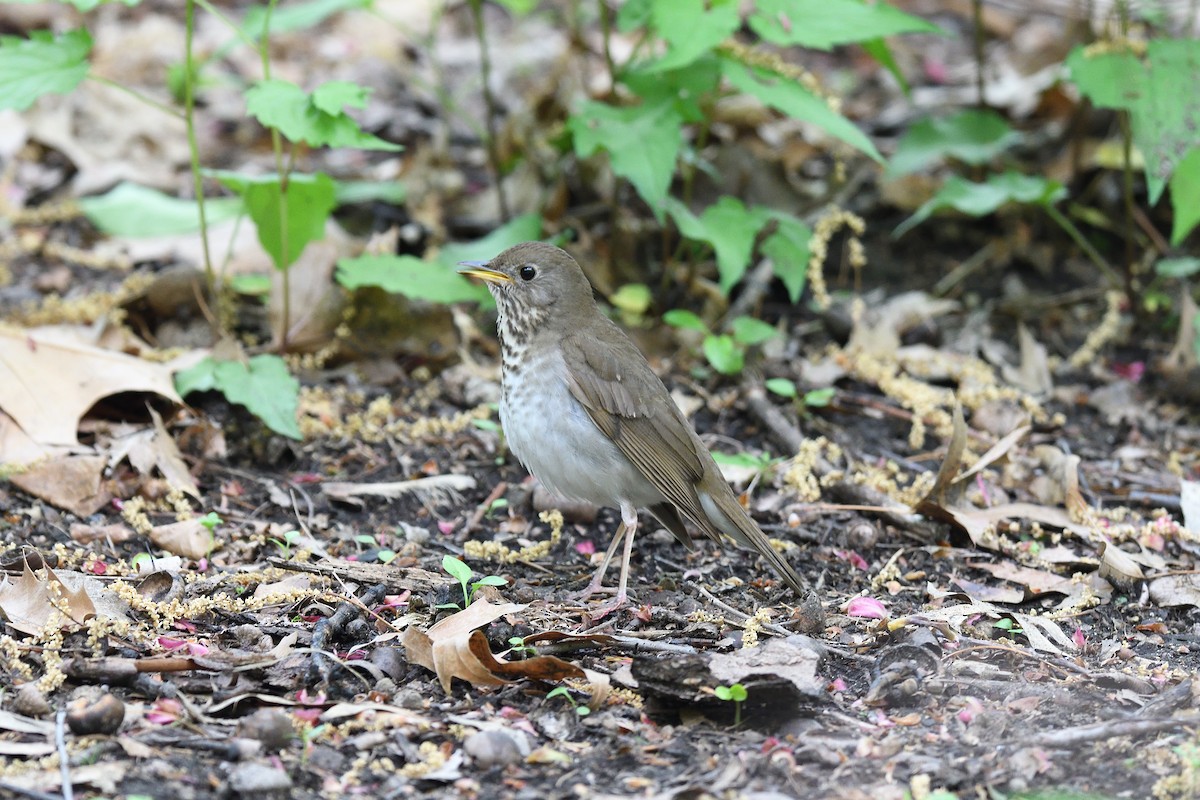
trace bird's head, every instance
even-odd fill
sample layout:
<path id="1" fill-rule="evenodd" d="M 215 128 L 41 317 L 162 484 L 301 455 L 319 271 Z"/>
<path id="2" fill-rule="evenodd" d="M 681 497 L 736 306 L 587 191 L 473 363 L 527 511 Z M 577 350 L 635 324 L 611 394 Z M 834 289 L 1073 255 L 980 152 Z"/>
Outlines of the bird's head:
<path id="1" fill-rule="evenodd" d="M 546 320 L 563 320 L 566 325 L 578 314 L 594 307 L 592 288 L 578 263 L 562 249 L 540 242 L 528 242 L 513 246 L 487 262 L 463 262 L 459 273 L 483 280 L 496 300 L 502 325 L 512 330 L 520 325 L 528 336 Z"/>

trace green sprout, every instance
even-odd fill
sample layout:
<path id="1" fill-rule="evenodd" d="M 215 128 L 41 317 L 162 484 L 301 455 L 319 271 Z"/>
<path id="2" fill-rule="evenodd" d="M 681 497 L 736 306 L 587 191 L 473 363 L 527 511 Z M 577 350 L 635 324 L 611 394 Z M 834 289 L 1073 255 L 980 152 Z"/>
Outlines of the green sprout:
<path id="1" fill-rule="evenodd" d="M 217 526 L 223 524 L 223 519 L 215 512 L 210 512 L 204 516 L 198 519 L 199 524 L 208 529 L 210 533 L 214 532 Z"/>
<path id="2" fill-rule="evenodd" d="M 299 530 L 287 530 L 282 533 L 280 537 L 272 537 L 268 540 L 276 545 L 282 554 L 284 559 L 290 559 L 291 555 L 291 549 L 300 536 Z"/>
<path id="3" fill-rule="evenodd" d="M 565 697 L 574 709 L 577 715 L 582 717 L 590 714 L 591 710 L 589 706 L 583 703 L 578 702 L 572 697 L 568 688 L 560 686 L 549 692 L 546 696 L 548 700 L 554 697 L 559 696 Z"/>
<path id="4" fill-rule="evenodd" d="M 508 639 L 508 643 L 512 652 L 517 653 L 521 653 L 527 656 L 535 656 L 537 651 L 534 647 L 525 644 L 524 638 L 519 636 L 513 636 Z"/>
<path id="5" fill-rule="evenodd" d="M 469 566 L 459 559 L 451 555 L 443 556 L 442 568 L 459 582 L 463 590 L 464 602 L 463 608 L 470 605 L 478 588 L 482 586 L 502 586 L 507 585 L 508 581 L 500 576 L 488 575 L 477 581 L 472 582 L 473 572 Z M 448 603 L 437 606 L 441 608 L 459 608 L 457 603 Z"/>
<path id="6" fill-rule="evenodd" d="M 713 691 L 714 695 L 719 699 L 726 701 L 732 701 L 735 705 L 735 718 L 734 723 L 735 727 L 741 725 L 741 717 L 742 703 L 748 698 L 748 692 L 744 685 L 739 682 L 729 686 L 718 686 Z"/>

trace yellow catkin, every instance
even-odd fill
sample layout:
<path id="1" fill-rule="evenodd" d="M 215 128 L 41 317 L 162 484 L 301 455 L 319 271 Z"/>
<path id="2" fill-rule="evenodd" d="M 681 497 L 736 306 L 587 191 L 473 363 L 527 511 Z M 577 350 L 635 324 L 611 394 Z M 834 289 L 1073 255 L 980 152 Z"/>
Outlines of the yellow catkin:
<path id="1" fill-rule="evenodd" d="M 1126 304 L 1126 296 L 1122 291 L 1111 290 L 1106 293 L 1106 311 L 1099 325 L 1090 332 L 1083 345 L 1067 361 L 1072 368 L 1079 369 L 1092 363 L 1096 358 L 1103 347 L 1115 338 L 1120 328 L 1121 310 Z"/>

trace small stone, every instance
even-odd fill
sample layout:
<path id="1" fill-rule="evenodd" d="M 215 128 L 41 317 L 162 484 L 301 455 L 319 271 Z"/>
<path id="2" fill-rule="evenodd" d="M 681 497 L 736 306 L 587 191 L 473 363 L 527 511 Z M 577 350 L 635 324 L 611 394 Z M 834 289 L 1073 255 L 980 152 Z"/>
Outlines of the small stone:
<path id="1" fill-rule="evenodd" d="M 94 734 L 109 735 L 116 733 L 120 728 L 124 720 L 125 708 L 124 704 L 112 694 L 106 693 L 92 703 L 81 698 L 73 702 L 68 708 L 66 719 L 69 728 L 75 735 L 90 735 Z"/>
<path id="2" fill-rule="evenodd" d="M 31 717 L 40 718 L 49 716 L 53 710 L 43 694 L 34 683 L 26 683 L 20 687 L 13 700 L 13 710 L 17 713 Z"/>
<path id="3" fill-rule="evenodd" d="M 508 733 L 498 730 L 485 730 L 469 735 L 463 743 L 463 750 L 477 769 L 485 770 L 520 762 L 523 758 L 520 746 L 515 738 Z"/>
<path id="4" fill-rule="evenodd" d="M 418 692 L 412 689 L 402 689 L 396 695 L 394 701 L 399 707 L 411 710 L 418 710 L 425 708 L 425 698 Z"/>
<path id="5" fill-rule="evenodd" d="M 297 735 L 289 715 L 277 709 L 261 708 L 238 721 L 238 736 L 259 741 L 266 752 L 272 753 L 284 750 Z"/>
<path id="6" fill-rule="evenodd" d="M 249 795 L 266 792 L 282 792 L 290 790 L 293 785 L 289 775 L 284 771 L 260 762 L 249 762 L 239 765 L 233 769 L 229 777 L 229 785 L 232 790 L 243 795 Z"/>

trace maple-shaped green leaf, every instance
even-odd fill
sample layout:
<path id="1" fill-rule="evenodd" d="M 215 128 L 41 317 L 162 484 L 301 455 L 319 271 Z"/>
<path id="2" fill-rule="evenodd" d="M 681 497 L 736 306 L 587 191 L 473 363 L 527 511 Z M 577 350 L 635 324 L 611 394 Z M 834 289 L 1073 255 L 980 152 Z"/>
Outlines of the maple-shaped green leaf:
<path id="1" fill-rule="evenodd" d="M 302 439 L 296 416 L 298 405 L 299 382 L 289 373 L 286 364 L 280 357 L 263 353 L 244 362 L 239 360 L 217 361 L 210 356 L 192 367 L 175 375 L 176 389 L 182 397 L 197 391 L 219 391 L 229 402 L 244 406 L 273 431 L 295 439 Z"/>
<path id="2" fill-rule="evenodd" d="M 48 31 L 34 31 L 26 38 L 11 36 L 0 36 L 0 109 L 25 110 L 44 94 L 70 92 L 86 77 L 89 67 L 87 60 L 92 44 L 92 38 L 85 29 L 75 29 L 56 35 Z"/>
<path id="3" fill-rule="evenodd" d="M 905 13 L 883 2 L 866 3 L 861 0 L 756 0 L 755 11 L 748 20 L 751 29 L 766 41 L 781 46 L 798 45 L 826 51 L 837 45 L 868 41 L 880 37 L 913 32 L 942 33 L 940 28 L 920 18 Z"/>
<path id="4" fill-rule="evenodd" d="M 360 108 L 365 105 L 369 89 L 347 82 L 329 82 L 308 93 L 295 84 L 285 80 L 271 79 L 259 82 L 245 92 L 248 113 L 265 126 L 279 130 L 290 141 L 307 143 L 312 146 L 346 147 L 390 151 L 403 150 L 402 146 L 381 139 L 362 130 L 358 123 L 342 110 L 347 107 Z"/>
<path id="5" fill-rule="evenodd" d="M 682 141 L 682 119 L 672 104 L 664 103 L 620 108 L 593 101 L 583 103 L 578 112 L 569 118 L 568 126 L 573 136 L 575 153 L 584 159 L 602 150 L 608 153 L 612 169 L 616 174 L 629 180 L 654 213 L 660 217 L 676 165 Z"/>
<path id="6" fill-rule="evenodd" d="M 279 176 L 249 176 L 236 173 L 219 171 L 212 173 L 222 184 L 242 197 L 249 215 L 255 224 L 259 241 L 272 258 L 277 269 L 283 270 L 292 265 L 309 242 L 324 239 L 326 222 L 335 204 L 335 185 L 330 177 L 321 173 L 290 175 L 284 192 Z"/>

